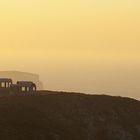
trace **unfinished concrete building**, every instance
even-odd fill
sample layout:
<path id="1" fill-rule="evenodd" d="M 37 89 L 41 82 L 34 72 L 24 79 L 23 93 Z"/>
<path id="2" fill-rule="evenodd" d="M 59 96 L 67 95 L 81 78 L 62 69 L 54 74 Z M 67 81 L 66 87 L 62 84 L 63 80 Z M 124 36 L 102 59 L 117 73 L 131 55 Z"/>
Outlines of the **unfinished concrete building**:
<path id="1" fill-rule="evenodd" d="M 15 84 L 12 84 L 11 87 L 12 92 L 17 93 L 31 93 L 36 92 L 37 88 L 36 89 L 36 84 L 30 81 L 19 81 Z"/>
<path id="2" fill-rule="evenodd" d="M 4 78 L 0 78 L 0 92 L 7 92 L 7 93 L 11 90 L 12 80 L 13 79 Z"/>

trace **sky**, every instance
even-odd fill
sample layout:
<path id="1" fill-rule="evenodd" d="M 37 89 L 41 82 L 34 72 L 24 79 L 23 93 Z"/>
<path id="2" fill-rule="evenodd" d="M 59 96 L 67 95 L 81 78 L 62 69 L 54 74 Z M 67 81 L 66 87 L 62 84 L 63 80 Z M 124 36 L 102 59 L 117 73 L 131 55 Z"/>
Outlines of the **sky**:
<path id="1" fill-rule="evenodd" d="M 118 0 L 116 1 L 108 0 L 35 0 L 5 0 L 0 2 L 0 58 L 1 70 L 15 70 L 38 73 L 46 89 L 53 90 L 76 91 L 90 93 L 110 94 L 117 95 L 134 97 L 140 99 L 140 54 L 140 8 L 140 1 L 136 0 Z"/>

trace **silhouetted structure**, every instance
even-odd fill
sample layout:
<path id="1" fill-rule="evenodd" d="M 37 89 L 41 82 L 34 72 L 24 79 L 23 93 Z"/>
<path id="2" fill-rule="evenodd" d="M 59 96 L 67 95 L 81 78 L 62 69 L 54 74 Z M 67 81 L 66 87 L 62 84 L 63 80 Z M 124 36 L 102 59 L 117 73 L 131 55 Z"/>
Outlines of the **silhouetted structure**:
<path id="1" fill-rule="evenodd" d="M 13 84 L 12 79 L 4 78 L 0 78 L 0 93 L 32 93 L 36 92 L 37 89 L 36 84 L 30 81 L 19 81 L 15 84 Z"/>
<path id="2" fill-rule="evenodd" d="M 5 78 L 10 77 L 12 79 L 13 83 L 16 83 L 18 81 L 31 81 L 36 84 L 38 90 L 43 90 L 44 88 L 43 87 L 43 83 L 41 82 L 38 74 L 29 73 L 27 72 L 13 71 L 0 71 L 0 78 L 4 78 L 7 77 Z"/>
<path id="3" fill-rule="evenodd" d="M 7 92 L 7 93 L 11 90 L 12 80 L 13 79 L 4 78 L 0 78 L 0 92 L 5 92 L 3 93 Z"/>
<path id="4" fill-rule="evenodd" d="M 32 82 L 28 81 L 18 81 L 17 84 L 13 84 L 11 85 L 11 89 L 12 93 L 31 93 L 36 92 L 36 84 Z"/>

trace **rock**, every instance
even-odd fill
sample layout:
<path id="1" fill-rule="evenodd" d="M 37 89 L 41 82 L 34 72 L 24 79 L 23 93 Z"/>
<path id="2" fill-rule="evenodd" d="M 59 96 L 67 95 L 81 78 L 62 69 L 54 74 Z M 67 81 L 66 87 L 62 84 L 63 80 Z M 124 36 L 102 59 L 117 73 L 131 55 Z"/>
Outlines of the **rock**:
<path id="1" fill-rule="evenodd" d="M 139 134 L 140 132 L 140 125 L 137 125 L 136 128 L 138 132 Z"/>

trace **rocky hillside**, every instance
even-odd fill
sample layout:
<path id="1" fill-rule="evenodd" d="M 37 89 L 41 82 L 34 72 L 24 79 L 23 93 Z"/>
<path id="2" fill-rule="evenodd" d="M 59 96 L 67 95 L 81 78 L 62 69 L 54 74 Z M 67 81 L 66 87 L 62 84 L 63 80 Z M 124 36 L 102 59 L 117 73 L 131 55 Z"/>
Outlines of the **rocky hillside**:
<path id="1" fill-rule="evenodd" d="M 63 93 L 51 92 L 47 91 L 45 92 L 40 92 L 41 95 L 18 96 L 16 95 L 0 95 L 0 139 L 3 140 L 140 140 L 140 102 L 129 98 L 114 97 L 102 95 L 88 95 L 73 93 Z"/>

